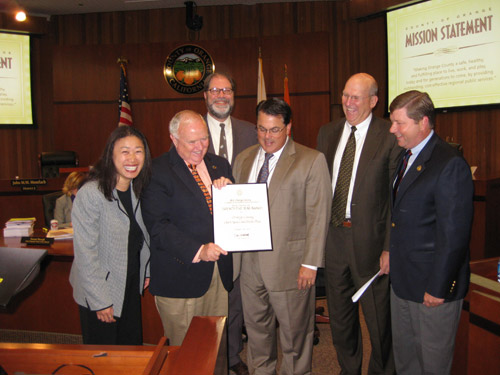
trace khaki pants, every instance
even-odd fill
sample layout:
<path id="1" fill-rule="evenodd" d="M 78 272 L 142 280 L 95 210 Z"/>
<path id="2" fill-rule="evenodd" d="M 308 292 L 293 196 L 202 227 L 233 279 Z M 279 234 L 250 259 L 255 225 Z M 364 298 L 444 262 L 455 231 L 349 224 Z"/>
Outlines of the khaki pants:
<path id="1" fill-rule="evenodd" d="M 155 300 L 157 309 L 161 318 L 165 336 L 169 339 L 169 345 L 180 346 L 186 334 L 192 319 L 195 316 L 228 316 L 228 294 L 221 281 L 217 265 L 215 264 L 212 280 L 208 290 L 204 295 L 198 298 L 172 298 L 155 296 Z"/>

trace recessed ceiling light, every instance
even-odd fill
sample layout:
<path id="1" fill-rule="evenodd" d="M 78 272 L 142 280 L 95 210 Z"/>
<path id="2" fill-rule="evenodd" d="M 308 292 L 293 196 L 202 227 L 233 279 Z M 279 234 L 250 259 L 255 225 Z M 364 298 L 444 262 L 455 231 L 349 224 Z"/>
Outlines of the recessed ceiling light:
<path id="1" fill-rule="evenodd" d="M 20 22 L 21 22 L 25 21 L 27 17 L 26 18 L 26 13 L 23 11 L 18 11 L 15 16 L 16 20 Z"/>

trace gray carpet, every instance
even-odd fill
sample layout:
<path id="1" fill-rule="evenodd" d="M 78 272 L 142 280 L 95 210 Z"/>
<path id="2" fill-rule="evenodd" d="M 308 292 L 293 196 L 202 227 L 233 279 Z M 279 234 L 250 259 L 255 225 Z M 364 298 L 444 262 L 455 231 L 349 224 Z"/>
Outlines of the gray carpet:
<path id="1" fill-rule="evenodd" d="M 329 324 L 322 324 L 316 324 L 320 332 L 319 343 L 313 347 L 313 354 L 312 375 L 336 375 L 340 374 L 340 368 L 337 359 L 336 353 L 332 343 L 331 332 Z M 360 318 L 363 338 L 363 355 L 362 373 L 363 375 L 367 374 L 370 352 L 371 354 L 371 346 L 369 340 L 368 332 L 362 314 Z M 325 310 L 325 315 L 327 315 L 326 299 L 317 299 L 317 307 L 322 306 Z M 246 344 L 243 351 L 240 355 L 245 362 L 246 354 Z M 281 359 L 281 355 L 278 351 L 278 370 Z"/>

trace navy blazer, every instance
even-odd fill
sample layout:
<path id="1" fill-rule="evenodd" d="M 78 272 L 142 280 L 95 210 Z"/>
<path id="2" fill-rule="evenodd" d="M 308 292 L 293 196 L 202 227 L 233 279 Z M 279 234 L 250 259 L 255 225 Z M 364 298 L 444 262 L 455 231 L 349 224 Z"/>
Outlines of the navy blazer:
<path id="1" fill-rule="evenodd" d="M 434 134 L 413 163 L 402 180 L 392 208 L 392 225 L 390 241 L 390 276 L 393 290 L 398 297 L 422 304 L 425 291 L 436 298 L 443 298 L 447 301 L 462 299 L 467 293 L 470 275 L 469 262 L 469 244 L 473 213 L 473 183 L 469 165 L 456 150 Z"/>
<path id="2" fill-rule="evenodd" d="M 213 232 L 213 219 L 203 194 L 184 161 L 173 147 L 170 151 L 153 160 L 153 170 L 152 179 L 142 198 L 143 218 L 151 237 L 151 271 L 150 292 L 154 295 L 173 298 L 196 298 L 204 295 L 209 288 L 214 268 L 214 262 L 191 263 L 201 245 L 214 241 Z M 212 181 L 223 176 L 232 179 L 231 168 L 226 159 L 207 152 L 204 159 Z M 222 281 L 226 290 L 232 290 L 232 255 L 222 256 L 217 262 Z"/>

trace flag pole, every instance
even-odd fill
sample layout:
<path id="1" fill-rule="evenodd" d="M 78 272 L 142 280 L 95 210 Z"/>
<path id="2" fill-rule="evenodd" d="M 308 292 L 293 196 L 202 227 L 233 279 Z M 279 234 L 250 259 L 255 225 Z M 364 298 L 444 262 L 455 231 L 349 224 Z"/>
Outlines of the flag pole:
<path id="1" fill-rule="evenodd" d="M 261 47 L 259 46 L 258 68 L 258 77 L 257 98 L 257 104 L 259 104 L 262 100 L 266 100 L 267 98 L 265 86 L 264 73 L 263 75 L 262 60 Z"/>

